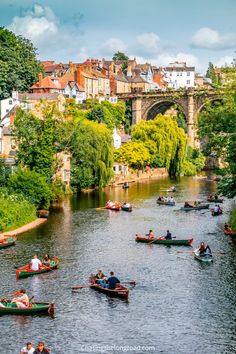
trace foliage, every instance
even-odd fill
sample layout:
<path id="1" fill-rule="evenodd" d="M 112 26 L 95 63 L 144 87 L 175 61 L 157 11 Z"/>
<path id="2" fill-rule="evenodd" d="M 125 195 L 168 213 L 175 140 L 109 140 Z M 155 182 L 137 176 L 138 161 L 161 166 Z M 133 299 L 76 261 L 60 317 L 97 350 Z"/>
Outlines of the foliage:
<path id="1" fill-rule="evenodd" d="M 71 185 L 78 190 L 85 188 L 98 186 L 100 187 L 105 186 L 110 179 L 112 174 L 113 158 L 112 136 L 112 132 L 103 124 L 87 120 L 77 121 L 75 119 L 64 123 L 66 124 L 61 125 L 60 131 L 63 149 L 69 151 L 71 154 Z"/>
<path id="2" fill-rule="evenodd" d="M 50 187 L 47 182 L 46 177 L 34 171 L 26 170 L 20 170 L 9 178 L 8 186 L 10 191 L 14 193 L 21 194 L 31 203 L 32 203 L 39 209 L 48 209 L 50 204 L 51 196 L 52 198 Z"/>
<path id="3" fill-rule="evenodd" d="M 232 82 L 225 90 L 224 94 L 221 101 L 214 104 L 208 103 L 205 109 L 199 116 L 199 137 L 205 141 L 204 150 L 205 156 L 212 155 L 222 159 L 227 164 L 225 168 L 226 176 L 222 178 L 218 186 L 221 193 L 227 196 L 232 197 L 236 195 L 236 83 Z"/>
<path id="4" fill-rule="evenodd" d="M 55 178 L 52 183 L 51 188 L 52 196 L 52 200 L 55 202 L 62 202 L 66 194 L 66 186 L 64 182 L 59 178 Z"/>
<path id="5" fill-rule="evenodd" d="M 57 130 L 56 129 L 57 123 L 60 116 L 56 109 L 54 104 L 47 104 L 46 106 L 42 106 L 42 119 L 21 109 L 18 110 L 16 116 L 14 123 L 14 128 L 13 130 L 18 147 L 17 160 L 21 165 L 26 166 L 31 170 L 34 170 L 46 176 L 49 182 L 50 182 L 55 169 L 54 162 L 54 156 L 57 151 L 58 143 L 56 135 Z"/>
<path id="6" fill-rule="evenodd" d="M 133 141 L 135 142 L 129 142 L 123 145 L 118 149 L 117 148 L 114 152 L 114 161 L 126 164 L 136 169 L 140 169 L 145 167 L 148 163 L 149 164 L 151 159 L 150 154 L 148 149 L 143 142 L 139 142 Z"/>
<path id="7" fill-rule="evenodd" d="M 159 114 L 154 120 L 146 121 L 141 121 L 138 125 L 134 126 L 132 133 L 132 137 L 134 141 L 140 141 L 144 142 L 149 150 L 151 158 L 151 165 L 159 167 L 165 167 L 168 169 L 170 176 L 180 175 L 181 171 L 181 166 L 186 154 L 187 136 L 182 128 L 179 128 L 177 122 L 172 117 Z"/>
<path id="8" fill-rule="evenodd" d="M 184 130 L 185 132 L 186 133 L 187 133 L 187 129 L 188 129 L 186 120 L 185 116 L 182 112 L 178 110 L 177 115 L 177 122 L 178 126 Z"/>
<path id="9" fill-rule="evenodd" d="M 21 195 L 17 194 L 12 194 L 6 189 L 1 188 L 0 193 L 0 232 L 12 230 L 30 222 L 36 219 L 36 209 L 34 205 L 27 200 Z"/>
<path id="10" fill-rule="evenodd" d="M 182 163 L 181 172 L 182 175 L 187 176 L 192 176 L 196 175 L 197 171 L 196 170 L 196 166 L 190 161 L 186 159 L 184 159 Z"/>
<path id="11" fill-rule="evenodd" d="M 99 123 L 103 123 L 107 125 L 107 127 L 111 129 L 115 127 L 119 127 L 121 125 L 125 122 L 125 104 L 122 102 L 118 102 L 117 104 L 113 104 L 108 101 L 103 101 L 99 104 L 100 103 L 95 103 L 92 108 L 87 114 L 87 118 L 90 120 L 95 121 Z"/>
<path id="12" fill-rule="evenodd" d="M 4 160 L 3 158 L 0 158 L 0 187 L 6 186 L 7 184 L 8 179 L 11 173 L 11 168 L 5 165 Z"/>
<path id="13" fill-rule="evenodd" d="M 36 82 L 38 77 L 38 73 L 42 71 L 41 63 L 36 59 L 36 50 L 30 41 L 20 36 L 17 36 L 12 32 L 6 29 L 7 28 L 0 27 L 0 99 L 2 99 L 10 96 L 13 90 L 17 90 L 21 92 L 28 91 L 31 86 Z"/>
<path id="14" fill-rule="evenodd" d="M 236 208 L 234 208 L 231 213 L 230 218 L 230 225 L 234 231 L 235 229 L 236 231 Z"/>
<path id="15" fill-rule="evenodd" d="M 112 61 L 123 61 L 122 67 L 122 71 L 125 73 L 126 72 L 128 67 L 128 63 L 129 57 L 125 54 L 122 52 L 119 51 L 114 54 L 112 59 L 114 60 Z"/>
<path id="16" fill-rule="evenodd" d="M 188 146 L 186 156 L 183 162 L 182 167 L 181 174 L 188 176 L 196 175 L 197 172 L 202 170 L 204 168 L 205 164 L 205 158 L 204 156 L 198 149 Z"/>
<path id="17" fill-rule="evenodd" d="M 214 65 L 210 62 L 209 62 L 207 71 L 206 72 L 206 77 L 211 79 L 212 80 L 212 84 L 215 85 L 219 83 L 219 80 L 215 71 L 215 69 Z"/>
<path id="18" fill-rule="evenodd" d="M 129 100 L 125 102 L 125 123 L 124 127 L 125 131 L 126 134 L 130 134 L 131 133 L 132 119 L 132 100 Z"/>

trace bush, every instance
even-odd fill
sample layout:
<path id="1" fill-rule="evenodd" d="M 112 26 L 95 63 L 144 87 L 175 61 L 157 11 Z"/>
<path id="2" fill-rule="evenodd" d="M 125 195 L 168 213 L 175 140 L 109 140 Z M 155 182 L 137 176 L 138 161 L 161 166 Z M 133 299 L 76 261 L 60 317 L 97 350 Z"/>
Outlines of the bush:
<path id="1" fill-rule="evenodd" d="M 34 171 L 24 170 L 20 170 L 16 173 L 10 177 L 8 185 L 10 191 L 23 195 L 29 202 L 34 204 L 38 209 L 48 209 L 49 207 L 52 195 L 50 188 L 47 182 L 46 177 Z"/>
<path id="2" fill-rule="evenodd" d="M 0 232 L 11 230 L 19 227 L 30 222 L 31 222 L 37 218 L 36 213 L 36 207 L 21 195 L 15 194 L 9 194 L 8 190 L 2 189 L 0 193 Z"/>

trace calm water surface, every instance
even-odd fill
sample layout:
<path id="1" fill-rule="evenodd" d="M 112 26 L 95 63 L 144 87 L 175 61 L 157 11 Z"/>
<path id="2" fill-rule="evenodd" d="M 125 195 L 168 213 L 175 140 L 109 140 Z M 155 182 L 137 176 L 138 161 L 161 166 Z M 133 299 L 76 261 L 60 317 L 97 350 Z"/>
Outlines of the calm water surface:
<path id="1" fill-rule="evenodd" d="M 0 354 L 17 354 L 25 342 L 44 340 L 52 350 L 52 354 L 103 353 L 122 353 L 121 348 L 130 354 L 143 353 L 185 354 L 198 353 L 236 353 L 236 247 L 222 231 L 223 224 L 228 218 L 232 201 L 226 201 L 223 205 L 224 214 L 219 217 L 213 217 L 205 210 L 186 213 L 178 210 L 185 200 L 203 199 L 210 193 L 215 191 L 216 186 L 214 182 L 183 177 L 177 184 L 178 191 L 174 194 L 178 204 L 174 207 L 157 206 L 156 197 L 161 188 L 168 188 L 172 183 L 168 180 L 155 181 L 132 184 L 126 192 L 120 187 L 82 195 L 67 201 L 62 209 L 53 212 L 46 224 L 19 237 L 17 245 L 1 252 L 0 256 L 1 264 L 0 276 L 1 294 L 7 295 L 22 287 L 26 288 L 29 295 L 38 300 L 55 301 L 56 307 L 54 319 L 47 316 L 24 317 L 4 316 L 0 317 L 1 340 L 0 347 Z M 213 264 L 205 266 L 193 259 L 192 254 L 186 252 L 190 248 L 139 244 L 134 242 L 135 233 L 146 234 L 151 227 L 157 235 L 164 234 L 168 227 L 174 236 L 185 238 L 191 236 L 195 237 L 193 247 L 203 240 L 209 244 L 213 251 L 224 251 L 227 255 L 215 256 Z M 86 284 L 90 273 L 95 272 L 98 267 L 107 273 L 112 269 L 121 280 L 135 280 L 137 284 L 130 292 L 129 303 L 118 299 L 111 299 L 90 289 L 84 289 L 73 295 L 69 287 L 79 284 Z M 23 265 L 36 253 L 41 257 L 46 253 L 61 258 L 60 269 L 50 273 L 15 281 L 15 267 Z M 116 212 L 105 210 L 95 211 L 96 207 L 103 206 L 108 199 L 127 200 L 135 206 L 132 213 Z"/>

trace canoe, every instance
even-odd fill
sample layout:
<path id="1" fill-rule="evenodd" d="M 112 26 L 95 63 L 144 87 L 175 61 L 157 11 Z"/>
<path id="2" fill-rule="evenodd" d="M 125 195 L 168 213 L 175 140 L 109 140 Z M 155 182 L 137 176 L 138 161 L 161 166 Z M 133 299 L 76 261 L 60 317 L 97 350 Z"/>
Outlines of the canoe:
<path id="1" fill-rule="evenodd" d="M 208 253 L 205 254 L 200 256 L 198 249 L 197 248 L 194 252 L 194 255 L 195 259 L 199 260 L 200 261 L 205 263 L 209 263 L 213 261 L 213 257 L 212 254 Z"/>
<path id="2" fill-rule="evenodd" d="M 158 200 L 155 202 L 159 205 L 160 205 L 175 206 L 175 202 L 173 201 L 174 202 L 168 201 L 167 202 Z"/>
<path id="3" fill-rule="evenodd" d="M 90 288 L 97 291 L 105 294 L 112 297 L 116 297 L 124 299 L 128 299 L 129 291 L 130 290 L 122 285 L 121 285 L 117 288 L 113 290 L 112 289 L 104 288 L 97 284 L 94 284 L 90 285 Z"/>
<path id="4" fill-rule="evenodd" d="M 29 315 L 46 314 L 53 315 L 54 311 L 54 303 L 40 303 L 42 302 L 32 303 L 29 307 L 25 308 L 17 308 L 16 304 L 12 303 L 8 300 L 6 301 L 2 301 L 1 304 L 5 306 L 4 307 L 0 307 L 0 315 L 10 314 L 11 315 Z"/>
<path id="5" fill-rule="evenodd" d="M 167 241 L 164 237 L 160 237 L 153 240 L 148 239 L 150 238 L 140 236 L 136 236 L 135 242 L 139 242 L 151 244 L 157 244 L 172 245 L 187 246 L 191 246 L 193 241 L 193 238 L 189 239 L 167 239 Z"/>
<path id="6" fill-rule="evenodd" d="M 215 212 L 214 209 L 211 209 L 211 212 L 212 216 L 218 216 L 222 214 L 223 212 L 221 209 L 219 212 Z"/>
<path id="7" fill-rule="evenodd" d="M 236 236 L 236 231 L 234 231 L 230 228 L 226 229 L 224 229 L 224 233 L 227 235 L 232 236 Z"/>
<path id="8" fill-rule="evenodd" d="M 31 270 L 29 264 L 26 265 L 17 269 L 16 272 L 16 279 L 21 278 L 36 275 L 48 272 L 53 270 L 57 268 L 59 263 L 59 259 L 57 258 L 51 258 L 50 266 L 43 266 L 38 270 L 37 271 Z"/>
<path id="9" fill-rule="evenodd" d="M 203 205 L 199 205 L 194 207 L 181 207 L 180 210 L 187 211 L 196 210 L 207 209 L 209 208 L 209 204 L 201 204 Z"/>
<path id="10" fill-rule="evenodd" d="M 121 208 L 123 211 L 131 212 L 132 210 L 132 206 L 131 205 L 127 207 L 128 206 L 122 205 Z"/>
<path id="11" fill-rule="evenodd" d="M 15 245 L 15 243 L 17 239 L 16 237 L 10 237 L 12 236 L 7 237 L 6 235 L 6 238 L 2 241 L 0 241 L 0 249 L 1 249 Z"/>
<path id="12" fill-rule="evenodd" d="M 224 199 L 222 198 L 215 199 L 211 198 L 208 197 L 207 200 L 209 202 L 219 203 L 223 203 Z"/>

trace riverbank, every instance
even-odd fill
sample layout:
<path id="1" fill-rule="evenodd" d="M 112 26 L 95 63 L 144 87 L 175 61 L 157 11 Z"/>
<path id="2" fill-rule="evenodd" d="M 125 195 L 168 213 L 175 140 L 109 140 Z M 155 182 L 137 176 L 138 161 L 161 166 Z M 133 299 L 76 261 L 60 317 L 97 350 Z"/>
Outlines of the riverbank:
<path id="1" fill-rule="evenodd" d="M 109 183 L 109 186 L 118 186 L 124 183 L 125 182 L 131 183 L 133 182 L 137 182 L 141 180 L 154 179 L 160 179 L 168 177 L 168 172 L 166 168 L 156 168 L 154 169 L 150 169 L 143 171 L 142 170 L 135 172 L 130 172 L 126 175 L 122 174 L 118 175 L 115 176 L 112 182 Z"/>
<path id="2" fill-rule="evenodd" d="M 0 234 L 0 236 L 17 236 L 24 233 L 41 225 L 47 221 L 47 219 L 39 218 L 37 218 L 37 219 L 16 229 L 14 230 L 4 232 Z"/>
<path id="3" fill-rule="evenodd" d="M 230 220 L 230 225 L 234 231 L 235 229 L 236 231 L 236 208 L 234 208 L 231 213 Z"/>

